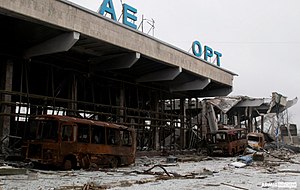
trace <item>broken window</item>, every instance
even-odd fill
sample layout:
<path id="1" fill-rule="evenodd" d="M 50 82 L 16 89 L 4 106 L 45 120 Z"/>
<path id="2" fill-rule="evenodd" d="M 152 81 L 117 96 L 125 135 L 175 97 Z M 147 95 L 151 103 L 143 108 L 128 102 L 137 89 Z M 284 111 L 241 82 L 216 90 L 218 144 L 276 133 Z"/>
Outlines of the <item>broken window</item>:
<path id="1" fill-rule="evenodd" d="M 126 130 L 120 132 L 122 141 L 122 145 L 125 146 L 132 146 L 132 136 L 130 131 Z"/>
<path id="2" fill-rule="evenodd" d="M 85 143 L 89 143 L 90 141 L 90 136 L 89 125 L 84 125 L 80 124 L 82 125 L 78 125 L 78 142 Z"/>
<path id="3" fill-rule="evenodd" d="M 29 122 L 29 126 L 30 127 L 26 128 L 26 137 L 24 138 L 28 139 L 33 140 L 37 138 L 38 124 L 39 122 L 34 120 L 30 120 Z"/>
<path id="4" fill-rule="evenodd" d="M 229 139 L 230 142 L 238 140 L 238 138 L 237 134 L 230 134 L 228 135 Z"/>
<path id="5" fill-rule="evenodd" d="M 107 129 L 108 133 L 107 137 L 108 135 L 108 140 L 107 144 L 112 145 L 119 145 L 120 143 L 120 131 L 118 129 L 108 128 Z"/>
<path id="6" fill-rule="evenodd" d="M 32 122 L 30 125 L 30 130 L 32 135 L 33 131 L 31 130 L 36 130 L 36 123 L 38 127 L 37 130 L 37 134 L 36 139 L 44 139 L 53 140 L 57 141 L 58 133 L 58 122 L 56 121 L 47 120 L 45 121 L 38 121 Z"/>
<path id="7" fill-rule="evenodd" d="M 49 115 L 66 115 L 66 111 L 64 110 L 67 108 L 61 107 L 57 107 L 47 106 L 46 114 Z"/>
<path id="8" fill-rule="evenodd" d="M 28 118 L 30 114 L 30 105 L 26 103 L 16 102 L 16 106 L 15 111 L 16 115 L 15 117 L 15 121 L 20 121 L 25 122 L 23 121 L 28 121 Z"/>
<path id="9" fill-rule="evenodd" d="M 92 134 L 92 143 L 95 144 L 105 144 L 105 128 L 101 126 L 91 126 Z"/>
<path id="10" fill-rule="evenodd" d="M 217 142 L 225 142 L 226 140 L 226 134 L 224 133 L 217 133 L 216 136 Z"/>
<path id="11" fill-rule="evenodd" d="M 217 143 L 216 142 L 216 134 L 209 134 L 208 133 L 207 138 L 208 143 L 213 144 Z"/>
<path id="12" fill-rule="evenodd" d="M 74 140 L 73 137 L 73 126 L 71 125 L 64 125 L 62 128 L 62 139 L 63 141 L 67 141 L 69 142 Z"/>
<path id="13" fill-rule="evenodd" d="M 260 138 L 256 136 L 248 136 L 248 140 L 250 141 L 254 141 L 259 142 L 260 140 Z"/>

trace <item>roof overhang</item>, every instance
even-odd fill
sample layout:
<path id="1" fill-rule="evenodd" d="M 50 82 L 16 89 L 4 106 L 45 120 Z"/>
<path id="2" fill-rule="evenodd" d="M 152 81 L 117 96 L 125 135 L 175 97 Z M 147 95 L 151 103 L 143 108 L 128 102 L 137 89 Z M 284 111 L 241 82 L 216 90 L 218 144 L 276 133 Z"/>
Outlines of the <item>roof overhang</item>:
<path id="1" fill-rule="evenodd" d="M 1 36 L 5 36 L 0 49 L 0 54 L 7 56 L 28 59 L 36 62 L 50 64 L 55 64 L 59 63 L 60 67 L 76 69 L 82 72 L 118 77 L 119 79 L 169 91 L 175 94 L 174 98 L 179 97 L 193 97 L 224 96 L 229 94 L 232 90 L 232 84 L 233 78 L 236 74 L 209 63 L 171 45 L 98 14 L 67 1 L 61 0 L 50 1 L 46 0 L 32 0 L 20 1 L 2 0 L 0 3 L 0 19 L 3 26 L 5 26 L 0 32 Z"/>

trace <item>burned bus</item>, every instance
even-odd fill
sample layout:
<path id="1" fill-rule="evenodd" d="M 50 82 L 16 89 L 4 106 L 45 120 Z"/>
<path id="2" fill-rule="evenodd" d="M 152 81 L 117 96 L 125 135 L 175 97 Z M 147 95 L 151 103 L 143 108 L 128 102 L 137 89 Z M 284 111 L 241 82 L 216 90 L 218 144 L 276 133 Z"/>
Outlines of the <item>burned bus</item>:
<path id="1" fill-rule="evenodd" d="M 217 154 L 222 155 L 233 156 L 244 151 L 247 147 L 246 130 L 241 128 L 237 128 L 239 129 L 225 129 L 219 130 L 214 133 L 208 133 L 206 138 L 207 142 L 207 146 L 208 154 L 211 155 Z"/>
<path id="2" fill-rule="evenodd" d="M 128 165 L 135 162 L 136 142 L 135 132 L 134 129 L 111 123 L 65 116 L 53 115 L 41 115 L 29 118 L 28 125 L 22 148 L 22 153 L 25 159 L 35 163 L 51 165 L 57 166 L 67 170 L 78 168 L 88 168 L 92 162 L 98 166 L 105 166 L 116 167 L 122 165 Z"/>

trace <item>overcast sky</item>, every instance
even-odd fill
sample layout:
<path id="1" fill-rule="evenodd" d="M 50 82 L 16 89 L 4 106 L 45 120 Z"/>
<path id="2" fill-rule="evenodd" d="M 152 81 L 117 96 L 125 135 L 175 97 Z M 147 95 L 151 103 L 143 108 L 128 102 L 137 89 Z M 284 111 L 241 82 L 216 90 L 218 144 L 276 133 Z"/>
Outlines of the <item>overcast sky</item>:
<path id="1" fill-rule="evenodd" d="M 294 0 L 190 0 L 186 1 L 180 0 L 122 0 L 126 3 L 138 10 L 137 17 L 138 17 L 137 26 L 141 21 L 142 15 L 148 19 L 154 19 L 155 25 L 154 36 L 159 39 L 188 52 L 193 41 L 198 40 L 202 45 L 206 45 L 223 54 L 221 61 L 221 67 L 238 74 L 234 79 L 234 91 L 229 95 L 244 95 L 254 97 L 271 97 L 271 92 L 276 91 L 292 99 L 299 96 L 300 82 L 300 0 Z M 97 11 L 103 0 L 69 0 L 93 11 Z M 300 102 L 288 111 L 292 120 L 300 126 Z M 121 0 L 113 0 L 116 11 L 117 19 L 121 13 Z"/>

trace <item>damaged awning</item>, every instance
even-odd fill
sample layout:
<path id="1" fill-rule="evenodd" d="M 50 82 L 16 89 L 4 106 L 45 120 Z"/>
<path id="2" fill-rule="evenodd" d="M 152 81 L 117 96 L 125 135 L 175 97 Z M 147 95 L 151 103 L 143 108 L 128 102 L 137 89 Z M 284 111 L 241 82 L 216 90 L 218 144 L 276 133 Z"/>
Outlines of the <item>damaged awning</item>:
<path id="1" fill-rule="evenodd" d="M 215 97 L 217 98 L 207 100 L 207 102 L 211 104 L 215 107 L 222 111 L 224 113 L 226 113 L 231 110 L 235 108 L 244 108 L 251 107 L 257 110 L 261 113 L 280 113 L 293 106 L 297 103 L 298 99 L 297 97 L 291 100 L 287 100 L 287 97 L 284 96 L 276 92 L 272 92 L 272 98 L 254 98 L 246 96 L 224 97 Z"/>
<path id="2" fill-rule="evenodd" d="M 217 98 L 208 100 L 206 101 L 219 109 L 224 113 L 227 113 L 228 111 L 242 100 L 242 97 L 219 97 Z"/>

